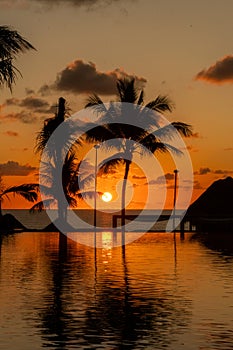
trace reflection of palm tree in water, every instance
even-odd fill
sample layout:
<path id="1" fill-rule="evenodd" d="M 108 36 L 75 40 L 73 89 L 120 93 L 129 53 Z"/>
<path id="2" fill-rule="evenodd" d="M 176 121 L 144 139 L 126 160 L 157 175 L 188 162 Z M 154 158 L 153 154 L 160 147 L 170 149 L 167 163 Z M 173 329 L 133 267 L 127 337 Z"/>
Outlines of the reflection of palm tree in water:
<path id="1" fill-rule="evenodd" d="M 109 271 L 104 271 L 106 266 L 100 257 L 101 250 L 98 249 L 96 277 L 96 285 L 89 288 L 85 286 L 90 284 L 90 276 L 94 266 L 89 270 L 91 265 L 89 259 L 85 259 L 85 253 L 82 254 L 82 248 L 77 254 L 76 245 L 72 251 L 72 242 L 68 241 L 69 249 L 57 250 L 49 255 L 50 266 L 49 271 L 48 289 L 44 295 L 44 303 L 39 313 L 41 320 L 40 328 L 44 341 L 44 346 L 49 343 L 50 348 L 66 349 L 73 345 L 82 347 L 97 348 L 104 344 L 110 348 L 125 349 L 135 349 L 135 345 L 143 349 L 143 341 L 148 341 L 148 344 L 156 348 L 156 344 L 163 346 L 168 346 L 170 342 L 170 335 L 174 338 L 178 325 L 182 328 L 187 323 L 188 317 L 186 304 L 187 300 L 181 299 L 175 292 L 172 299 L 163 295 L 161 289 L 156 291 L 156 287 L 151 288 L 150 282 L 146 278 L 143 285 L 138 281 L 135 285 L 134 275 L 129 270 L 129 263 L 127 259 L 127 247 L 122 247 L 120 258 L 122 263 L 114 265 L 115 258 L 120 253 L 119 249 L 113 249 L 111 253 L 117 255 L 112 257 L 113 266 L 109 266 Z M 116 266 L 118 271 L 113 273 Z"/>
<path id="2" fill-rule="evenodd" d="M 44 295 L 44 299 L 41 310 L 39 312 L 39 317 L 41 320 L 39 327 L 41 331 L 45 348 L 49 343 L 49 347 L 61 350 L 69 348 L 69 342 L 75 338 L 79 343 L 79 335 L 76 334 L 78 329 L 77 318 L 78 314 L 74 314 L 69 310 L 74 310 L 77 305 L 73 305 L 74 301 L 80 302 L 73 299 L 77 285 L 73 282 L 73 278 L 77 278 L 82 279 L 82 275 L 84 271 L 86 258 L 84 253 L 81 249 L 79 252 L 80 257 L 78 260 L 74 257 L 72 252 L 76 253 L 76 245 L 72 246 L 73 241 L 67 239 L 66 243 L 70 247 L 67 249 L 62 245 L 59 238 L 58 246 L 56 250 L 49 251 L 47 266 L 49 265 L 48 274 L 47 289 Z"/>
<path id="3" fill-rule="evenodd" d="M 102 275 L 99 276 L 101 280 L 101 285 L 99 285 L 97 274 L 96 285 L 95 306 L 91 305 L 87 308 L 86 315 L 86 319 L 85 334 L 92 334 L 93 338 L 88 338 L 89 343 L 96 344 L 106 343 L 110 342 L 119 349 L 134 349 L 136 343 L 138 347 L 141 340 L 148 338 L 149 345 L 152 342 L 162 344 L 166 347 L 169 343 L 169 335 L 173 327 L 176 322 L 185 325 L 187 318 L 185 307 L 182 308 L 182 299 L 180 302 L 179 309 L 168 299 L 164 298 L 158 290 L 159 296 L 149 295 L 144 286 L 138 283 L 135 290 L 131 285 L 131 278 L 128 270 L 128 266 L 126 256 L 126 247 L 122 246 L 121 256 L 123 276 L 123 285 L 120 285 L 119 278 L 116 282 L 116 276 L 113 275 L 112 284 L 110 284 L 111 277 L 105 282 Z"/>
<path id="4" fill-rule="evenodd" d="M 58 345 L 58 349 L 66 349 L 66 344 L 67 338 L 65 332 L 67 320 L 65 313 L 65 307 L 64 303 L 62 299 L 63 285 L 65 274 L 64 267 L 68 260 L 66 245 L 61 250 L 60 245 L 60 238 L 59 241 L 59 246 L 57 251 L 49 256 L 50 266 L 52 277 L 52 282 L 51 289 L 47 291 L 47 295 L 45 295 L 45 304 L 44 309 L 40 312 L 40 316 L 42 325 L 42 336 L 46 342 L 52 338 L 54 344 Z M 53 347 L 57 348 L 57 346 Z"/>

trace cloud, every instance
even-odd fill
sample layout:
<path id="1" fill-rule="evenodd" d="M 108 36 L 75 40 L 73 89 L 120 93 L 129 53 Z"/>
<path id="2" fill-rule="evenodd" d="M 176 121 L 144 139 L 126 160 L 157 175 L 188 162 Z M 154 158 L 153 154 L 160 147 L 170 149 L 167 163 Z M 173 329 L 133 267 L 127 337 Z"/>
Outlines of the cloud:
<path id="1" fill-rule="evenodd" d="M 5 106 L 17 106 L 29 109 L 30 110 L 39 112 L 44 113 L 42 112 L 47 112 L 49 107 L 49 104 L 46 100 L 32 96 L 27 96 L 27 97 L 21 100 L 14 98 L 7 99 L 5 102 Z"/>
<path id="2" fill-rule="evenodd" d="M 132 179 L 140 179 L 138 180 L 146 179 L 146 176 L 142 175 L 144 176 L 134 175 L 133 174 Z"/>
<path id="3" fill-rule="evenodd" d="M 34 2 L 43 3 L 50 5 L 65 4 L 67 4 L 79 7 L 83 6 L 88 7 L 99 5 L 110 5 L 113 3 L 121 1 L 119 0 L 33 0 Z"/>
<path id="4" fill-rule="evenodd" d="M 201 185 L 199 181 L 195 180 L 197 181 L 194 181 L 194 184 L 193 189 L 199 190 L 204 189 Z"/>
<path id="5" fill-rule="evenodd" d="M 233 147 L 227 147 L 229 148 L 225 148 L 224 151 L 233 151 Z"/>
<path id="6" fill-rule="evenodd" d="M 46 96 L 51 95 L 51 89 L 49 85 L 48 84 L 44 84 L 44 85 L 40 87 L 39 91 L 38 91 L 41 96 Z"/>
<path id="7" fill-rule="evenodd" d="M 212 173 L 217 174 L 225 174 L 223 175 L 232 174 L 233 172 L 233 170 L 225 170 L 220 169 L 216 170 Z"/>
<path id="8" fill-rule="evenodd" d="M 9 130 L 5 132 L 3 132 L 4 135 L 12 137 L 16 137 L 20 134 L 19 133 L 14 131 Z"/>
<path id="9" fill-rule="evenodd" d="M 18 148 L 14 147 L 12 147 L 11 146 L 10 151 L 16 152 L 14 151 L 20 152 L 24 152 L 29 150 L 29 148 L 23 147 L 25 148 L 20 148 L 16 147 Z"/>
<path id="10" fill-rule="evenodd" d="M 35 94 L 35 91 L 33 89 L 29 88 L 25 88 L 25 91 L 26 95 L 31 95 Z"/>
<path id="11" fill-rule="evenodd" d="M 0 115 L 0 122 L 3 121 L 8 121 L 12 122 L 17 121 L 21 122 L 25 124 L 29 124 L 34 123 L 38 120 L 37 116 L 35 116 L 35 114 L 29 112 L 21 111 L 22 112 L 10 113 L 4 115 Z"/>
<path id="12" fill-rule="evenodd" d="M 49 107 L 49 103 L 48 102 L 44 100 L 39 98 L 33 97 L 30 96 L 25 98 L 20 102 L 19 106 L 34 110 L 38 110 L 44 109 Z"/>
<path id="13" fill-rule="evenodd" d="M 29 8 L 32 3 L 38 4 L 44 6 L 46 6 L 46 10 L 48 8 L 52 8 L 53 6 L 62 5 L 67 5 L 77 7 L 85 7 L 89 9 L 98 7 L 99 6 L 103 7 L 104 6 L 108 6 L 114 3 L 118 3 L 122 1 L 120 0 L 22 0 L 0 0 L 0 4 L 5 7 L 7 8 L 11 8 L 13 7 L 25 9 Z"/>
<path id="14" fill-rule="evenodd" d="M 195 80 L 202 80 L 210 83 L 219 84 L 227 83 L 228 82 L 233 83 L 233 55 L 227 55 L 219 60 L 211 66 L 208 68 L 201 71 L 195 76 Z"/>
<path id="15" fill-rule="evenodd" d="M 1 163 L 0 166 L 0 175 L 3 176 L 24 176 L 28 175 L 33 172 L 37 170 L 38 169 L 27 164 L 23 165 L 22 165 L 17 162 L 13 161 L 9 161 L 6 163 Z"/>
<path id="16" fill-rule="evenodd" d="M 107 95 L 111 95 L 116 94 L 116 83 L 117 79 L 122 78 L 129 78 L 134 77 L 139 85 L 144 85 L 146 79 L 142 77 L 138 77 L 127 73 L 122 69 L 118 68 L 112 71 L 104 72 L 98 71 L 95 64 L 91 62 L 86 63 L 79 59 L 71 63 L 58 74 L 54 83 L 49 86 L 45 84 L 41 87 L 39 91 L 43 94 L 51 89 L 54 90 L 64 91 L 72 93 L 90 93 L 94 92 L 98 94 Z"/>
<path id="17" fill-rule="evenodd" d="M 211 169 L 207 167 L 202 167 L 204 168 L 200 168 L 198 174 L 199 175 L 204 175 L 211 172 Z"/>
<path id="18" fill-rule="evenodd" d="M 232 174 L 233 172 L 233 170 L 224 170 L 222 169 L 212 170 L 208 167 L 202 167 L 204 168 L 200 168 L 199 171 L 195 171 L 194 174 L 195 175 L 204 175 L 209 173 L 223 175 Z"/>
<path id="19" fill-rule="evenodd" d="M 149 185 L 160 184 L 165 184 L 166 182 L 174 179 L 174 174 L 170 173 L 165 173 L 167 174 L 158 177 L 157 179 L 149 181 L 148 185 L 149 183 Z"/>

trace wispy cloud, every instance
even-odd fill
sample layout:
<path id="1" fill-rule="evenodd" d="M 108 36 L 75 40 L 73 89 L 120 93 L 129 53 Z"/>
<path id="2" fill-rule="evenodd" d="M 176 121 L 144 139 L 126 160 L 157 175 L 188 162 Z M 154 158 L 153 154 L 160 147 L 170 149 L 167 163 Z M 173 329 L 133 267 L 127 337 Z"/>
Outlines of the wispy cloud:
<path id="1" fill-rule="evenodd" d="M 195 80 L 202 80 L 210 83 L 217 84 L 230 83 L 228 82 L 233 83 L 233 55 L 227 55 L 216 62 L 208 68 L 201 71 L 195 76 Z"/>
<path id="2" fill-rule="evenodd" d="M 9 150 L 13 152 L 24 152 L 29 151 L 29 148 L 25 147 L 21 148 L 17 147 L 11 147 Z"/>
<path id="3" fill-rule="evenodd" d="M 26 9 L 31 7 L 32 4 L 36 4 L 40 6 L 40 8 L 51 9 L 55 6 L 64 5 L 76 7 L 83 7 L 88 9 L 88 10 L 92 9 L 96 9 L 98 7 L 104 7 L 109 6 L 115 3 L 119 3 L 123 1 L 121 0 L 0 0 L 0 5 L 1 5 L 7 8 L 22 8 Z"/>
<path id="4" fill-rule="evenodd" d="M 196 180 L 195 182 L 194 180 L 194 184 L 193 189 L 199 190 L 204 189 L 200 182 Z"/>
<path id="5" fill-rule="evenodd" d="M 2 133 L 4 134 L 4 135 L 12 137 L 16 137 L 20 134 L 19 133 L 14 131 L 9 130 Z"/>
<path id="6" fill-rule="evenodd" d="M 133 175 L 132 178 L 133 179 L 143 180 L 144 179 L 145 181 L 146 177 L 147 176 L 141 175 L 143 176 L 138 175 Z"/>
<path id="7" fill-rule="evenodd" d="M 35 167 L 33 167 L 27 164 L 23 165 L 22 165 L 15 161 L 10 160 L 9 162 L 3 163 L 0 164 L 0 175 L 3 176 L 25 176 L 36 171 L 38 169 Z"/>
<path id="8" fill-rule="evenodd" d="M 169 181 L 173 180 L 174 178 L 174 174 L 170 173 L 166 173 L 165 175 L 160 176 L 153 180 L 150 180 L 148 184 L 151 185 L 159 184 L 163 185 L 167 183 Z"/>
<path id="9" fill-rule="evenodd" d="M 21 111 L 20 112 L 16 112 L 8 113 L 0 115 L 0 122 L 2 121 L 6 122 L 4 121 L 12 122 L 17 121 L 21 122 L 25 124 L 29 124 L 34 123 L 38 120 L 38 117 L 34 114 L 29 112 Z"/>
<path id="10" fill-rule="evenodd" d="M 43 95 L 51 90 L 55 90 L 64 91 L 72 93 L 90 93 L 94 92 L 98 94 L 107 95 L 112 95 L 116 93 L 116 83 L 117 79 L 127 77 L 134 77 L 139 85 L 144 85 L 146 79 L 142 77 L 135 76 L 134 74 L 130 74 L 126 72 L 121 68 L 114 69 L 113 71 L 105 72 L 99 71 L 94 63 L 90 62 L 86 63 L 79 59 L 78 59 L 68 65 L 58 74 L 54 83 L 50 85 L 46 84 L 40 88 L 39 92 Z"/>
<path id="11" fill-rule="evenodd" d="M 211 172 L 211 169 L 208 167 L 201 167 L 199 170 L 198 175 L 203 175 L 207 174 Z"/>
<path id="12" fill-rule="evenodd" d="M 233 172 L 233 170 L 228 170 L 224 169 L 226 170 L 222 169 L 219 169 L 212 172 L 215 174 L 221 174 L 225 175 L 232 174 Z"/>
<path id="13" fill-rule="evenodd" d="M 52 105 L 47 102 L 44 98 L 39 97 L 32 95 L 34 96 L 27 96 L 23 99 L 13 98 L 6 99 L 2 105 L 0 111 L 0 123 L 4 121 L 5 122 L 13 122 L 17 121 L 26 124 L 31 124 L 41 120 L 45 119 L 44 115 L 50 114 L 54 115 L 56 111 L 56 102 Z M 14 107 L 14 110 L 11 108 Z"/>
<path id="14" fill-rule="evenodd" d="M 215 174 L 224 175 L 232 174 L 233 172 L 233 170 L 227 169 L 216 169 L 218 170 L 211 169 L 208 167 L 201 167 L 199 170 L 194 172 L 194 175 L 205 175 L 209 173 Z"/>
<path id="15" fill-rule="evenodd" d="M 48 102 L 44 99 L 33 96 L 28 96 L 23 99 L 10 98 L 5 101 L 5 106 L 17 106 L 29 109 L 30 110 L 35 111 L 41 113 L 46 113 L 50 112 L 50 106 Z"/>

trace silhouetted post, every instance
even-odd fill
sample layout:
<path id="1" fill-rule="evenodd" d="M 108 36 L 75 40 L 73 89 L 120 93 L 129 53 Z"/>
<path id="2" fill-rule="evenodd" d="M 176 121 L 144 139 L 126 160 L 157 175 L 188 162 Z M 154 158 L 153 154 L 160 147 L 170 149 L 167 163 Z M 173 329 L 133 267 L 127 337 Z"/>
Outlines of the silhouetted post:
<path id="1" fill-rule="evenodd" d="M 174 192 L 173 207 L 173 230 L 175 233 L 175 224 L 176 208 L 176 204 L 177 188 L 177 179 L 178 171 L 176 168 L 174 171 Z"/>

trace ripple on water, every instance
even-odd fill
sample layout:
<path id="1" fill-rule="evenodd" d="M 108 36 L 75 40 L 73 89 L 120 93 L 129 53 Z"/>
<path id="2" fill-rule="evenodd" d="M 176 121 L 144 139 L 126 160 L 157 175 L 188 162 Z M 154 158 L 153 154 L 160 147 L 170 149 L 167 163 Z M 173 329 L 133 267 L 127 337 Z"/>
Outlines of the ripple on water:
<path id="1" fill-rule="evenodd" d="M 188 234 L 184 241 L 180 241 L 178 234 L 175 242 L 172 234 L 161 233 L 145 235 L 125 248 L 120 247 L 112 248 L 94 249 L 77 243 L 71 240 L 67 240 L 67 249 L 59 249 L 59 235 L 55 233 L 25 233 L 3 238 L 1 250 L 0 283 L 1 312 L 0 316 L 1 338 L 0 349 L 23 350 L 48 348 L 53 349 L 168 349 L 177 350 L 183 348 L 188 350 L 205 349 L 232 349 L 233 329 L 232 309 L 233 305 L 233 260 L 222 252 L 211 249 L 198 241 L 193 241 Z"/>

